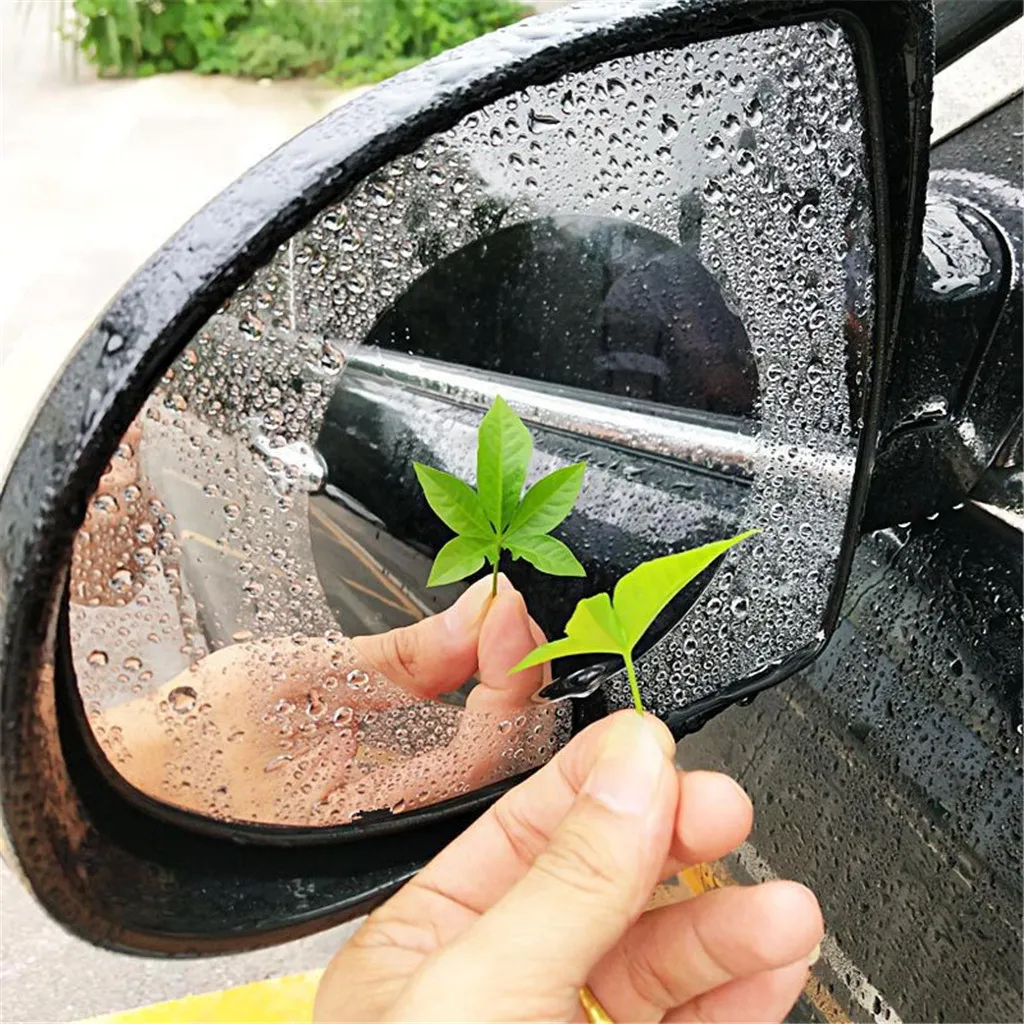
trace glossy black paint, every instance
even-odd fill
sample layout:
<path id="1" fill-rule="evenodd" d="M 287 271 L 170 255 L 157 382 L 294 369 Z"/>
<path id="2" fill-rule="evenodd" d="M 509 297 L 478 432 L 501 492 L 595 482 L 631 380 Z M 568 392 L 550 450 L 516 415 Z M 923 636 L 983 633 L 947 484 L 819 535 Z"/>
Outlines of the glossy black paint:
<path id="1" fill-rule="evenodd" d="M 2 782 L 6 835 L 29 885 L 55 918 L 90 940 L 116 948 L 173 955 L 197 954 L 272 942 L 356 913 L 380 899 L 468 819 L 451 818 L 432 831 L 319 850 L 258 852 L 166 826 L 124 804 L 101 778 L 91 776 L 67 722 L 67 667 L 58 648 L 61 585 L 73 533 L 82 520 L 85 501 L 113 449 L 164 369 L 222 301 L 294 231 L 375 168 L 504 93 L 622 54 L 823 15 L 842 18 L 857 40 L 870 127 L 880 228 L 878 333 L 883 348 L 906 291 L 906 270 L 916 254 L 920 224 L 931 68 L 930 10 L 922 3 L 763 2 L 650 0 L 618 14 L 578 10 L 528 22 L 462 48 L 380 87 L 320 122 L 238 181 L 181 230 L 129 282 L 85 337 L 34 420 L 0 495 L 0 676 L 2 680 Z M 869 465 L 876 400 L 870 405 L 863 458 Z M 850 541 L 861 514 L 861 496 L 849 514 Z"/>
<path id="2" fill-rule="evenodd" d="M 936 66 L 941 70 L 1022 15 L 1022 7 L 1018 0 L 935 0 Z"/>
<path id="3" fill-rule="evenodd" d="M 1021 127 L 1024 120 L 1024 97 L 1019 93 L 1004 103 L 980 116 L 935 146 L 930 155 L 931 170 L 940 169 L 964 170 L 990 175 L 1010 183 L 1019 189 L 1024 187 L 1024 148 L 1021 144 Z"/>
<path id="4" fill-rule="evenodd" d="M 1008 183 L 971 171 L 935 170 L 931 176 L 924 257 L 919 261 L 913 300 L 895 352 L 865 523 L 868 528 L 914 520 L 924 515 L 949 508 L 968 495 L 1020 425 L 1022 402 L 1022 263 L 1024 247 L 1021 213 L 1024 192 Z"/>
<path id="5" fill-rule="evenodd" d="M 782 877 L 796 877 L 816 891 L 839 956 L 827 946 L 815 974 L 852 1020 L 887 1020 L 888 1006 L 904 1021 L 1017 1021 L 1021 1004 L 1021 532 L 968 505 L 905 529 L 865 535 L 858 548 L 840 622 L 824 653 L 795 678 L 760 696 L 751 708 L 734 707 L 680 745 L 680 760 L 685 766 L 721 769 L 739 778 L 758 809 L 749 848 L 726 862 L 739 880 L 761 880 L 764 863 Z M 805 1001 L 797 1020 L 823 1020 L 822 1010 Z"/>

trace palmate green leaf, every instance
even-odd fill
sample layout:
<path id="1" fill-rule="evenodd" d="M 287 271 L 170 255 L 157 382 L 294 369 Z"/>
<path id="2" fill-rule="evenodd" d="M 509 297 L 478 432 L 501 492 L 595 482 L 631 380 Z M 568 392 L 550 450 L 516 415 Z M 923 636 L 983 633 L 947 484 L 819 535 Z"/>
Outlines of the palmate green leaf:
<path id="1" fill-rule="evenodd" d="M 509 524 L 510 533 L 523 532 L 534 534 L 548 533 L 562 522 L 571 512 L 580 491 L 586 467 L 586 463 L 578 463 L 556 470 L 539 480 L 530 487 L 516 509 Z"/>
<path id="2" fill-rule="evenodd" d="M 455 533 L 479 537 L 492 537 L 494 532 L 487 515 L 476 492 L 462 480 L 446 472 L 415 462 L 413 467 L 429 506 L 440 519 Z"/>
<path id="3" fill-rule="evenodd" d="M 585 577 L 586 571 L 569 548 L 561 541 L 547 534 L 530 535 L 522 532 L 507 536 L 502 543 L 516 558 L 522 558 L 539 570 L 551 575 L 575 577 Z"/>
<path id="4" fill-rule="evenodd" d="M 488 555 L 493 552 L 496 543 L 494 538 L 486 538 L 466 536 L 457 536 L 445 544 L 438 553 L 433 563 L 427 583 L 428 587 L 439 586 L 455 582 L 473 574 L 482 567 Z"/>
<path id="5" fill-rule="evenodd" d="M 478 431 L 477 464 L 477 492 L 483 507 L 495 529 L 500 532 L 507 527 L 519 503 L 532 451 L 532 440 L 528 429 L 502 398 L 497 396 L 491 408 L 483 418 Z"/>
<path id="6" fill-rule="evenodd" d="M 634 647 L 667 604 L 704 570 L 729 549 L 759 531 L 752 530 L 726 540 L 715 542 L 690 550 L 647 561 L 620 578 L 614 589 L 612 602 L 629 648 Z"/>

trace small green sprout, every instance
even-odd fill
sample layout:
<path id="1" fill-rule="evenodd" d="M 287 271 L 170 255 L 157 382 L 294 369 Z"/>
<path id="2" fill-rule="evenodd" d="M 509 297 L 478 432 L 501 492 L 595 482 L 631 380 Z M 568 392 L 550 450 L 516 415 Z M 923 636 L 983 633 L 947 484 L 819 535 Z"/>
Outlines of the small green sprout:
<path id="1" fill-rule="evenodd" d="M 512 671 L 516 672 L 560 657 L 584 654 L 605 653 L 620 655 L 624 660 L 636 711 L 642 715 L 643 709 L 632 653 L 633 649 L 660 613 L 681 590 L 730 548 L 760 531 L 751 530 L 729 539 L 644 562 L 618 580 L 612 596 L 602 593 L 580 600 L 565 628 L 565 637 L 540 646 L 524 658 Z"/>
<path id="2" fill-rule="evenodd" d="M 492 565 L 492 594 L 496 593 L 500 558 L 503 550 L 525 560 L 539 570 L 552 575 L 583 577 L 587 573 L 568 547 L 549 533 L 569 515 L 580 491 L 586 464 L 581 462 L 557 470 L 537 481 L 522 495 L 533 447 L 530 432 L 499 395 L 479 426 L 477 448 L 477 490 L 455 476 L 416 462 L 413 466 L 430 508 L 457 536 L 445 544 L 437 554 L 427 584 L 432 587 L 451 583 L 476 573 L 486 561 Z"/>

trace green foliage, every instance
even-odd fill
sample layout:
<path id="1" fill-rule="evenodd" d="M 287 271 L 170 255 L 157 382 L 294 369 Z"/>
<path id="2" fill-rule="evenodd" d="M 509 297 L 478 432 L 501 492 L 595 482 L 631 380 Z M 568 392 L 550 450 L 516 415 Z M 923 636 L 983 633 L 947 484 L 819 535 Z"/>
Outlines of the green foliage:
<path id="1" fill-rule="evenodd" d="M 680 591 L 729 549 L 759 531 L 751 530 L 732 538 L 645 562 L 620 578 L 614 589 L 614 597 L 602 593 L 580 600 L 565 628 L 565 637 L 540 646 L 524 658 L 512 671 L 516 672 L 560 657 L 596 653 L 618 654 L 624 659 L 636 710 L 642 714 L 643 709 L 632 656 L 633 649 L 659 614 Z"/>
<path id="2" fill-rule="evenodd" d="M 522 493 L 532 452 L 532 437 L 520 419 L 499 395 L 483 419 L 478 430 L 476 491 L 454 475 L 414 462 L 414 469 L 430 508 L 457 536 L 447 543 L 436 556 L 427 586 L 448 584 L 473 574 L 487 561 L 492 565 L 495 587 L 501 554 L 504 549 L 549 575 L 585 576 L 583 567 L 565 544 L 548 534 L 568 516 L 579 494 L 586 463 L 575 464 L 555 471 L 533 484 L 524 497 Z"/>
<path id="3" fill-rule="evenodd" d="M 512 0 L 73 0 L 74 25 L 65 31 L 103 75 L 139 76 L 181 69 L 263 78 L 319 75 L 348 84 L 378 80 L 468 40 L 523 17 L 529 10 Z"/>

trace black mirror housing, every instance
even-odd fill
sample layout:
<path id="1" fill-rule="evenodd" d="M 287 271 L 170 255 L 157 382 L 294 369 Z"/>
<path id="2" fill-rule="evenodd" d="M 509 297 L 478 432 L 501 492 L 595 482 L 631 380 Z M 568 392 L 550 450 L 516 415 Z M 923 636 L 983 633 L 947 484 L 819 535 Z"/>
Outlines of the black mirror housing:
<path id="1" fill-rule="evenodd" d="M 127 803 L 98 772 L 75 722 L 67 680 L 71 668 L 63 596 L 70 547 L 94 483 L 156 381 L 211 314 L 288 237 L 377 168 L 494 99 L 615 57 L 819 18 L 839 20 L 854 44 L 864 105 L 876 216 L 876 308 L 874 345 L 858 471 L 824 631 L 834 626 L 862 515 L 893 331 L 907 302 L 920 242 L 926 180 L 933 49 L 931 5 L 922 2 L 653 0 L 622 9 L 587 4 L 531 20 L 465 46 L 389 81 L 310 128 L 244 176 L 185 225 L 132 279 L 99 318 L 46 398 L 7 477 L 0 501 L 0 682 L 2 686 L 2 798 L 6 842 L 27 883 L 53 916 L 82 937 L 113 949 L 163 955 L 215 953 L 279 942 L 364 912 L 383 899 L 474 818 L 498 791 L 482 790 L 454 814 L 424 812 L 414 830 L 389 832 L 345 845 L 253 847 L 181 829 Z M 777 681 L 770 673 L 737 692 L 718 694 L 671 725 L 679 735 L 725 706 Z"/>

